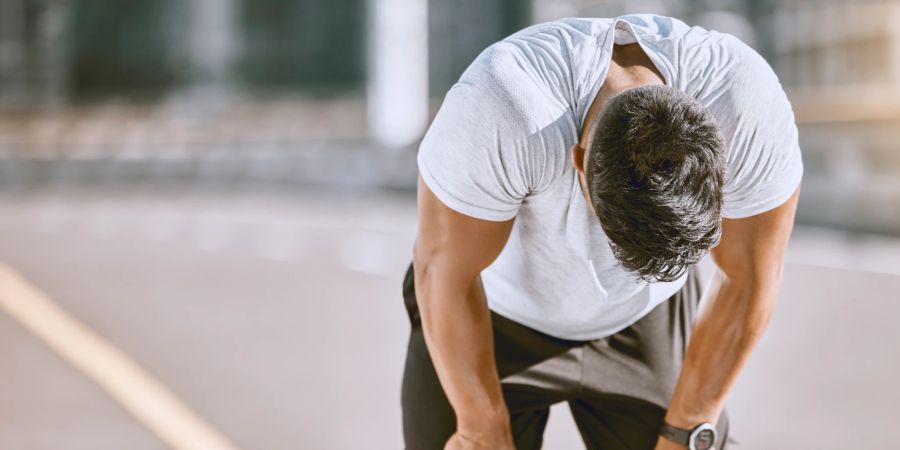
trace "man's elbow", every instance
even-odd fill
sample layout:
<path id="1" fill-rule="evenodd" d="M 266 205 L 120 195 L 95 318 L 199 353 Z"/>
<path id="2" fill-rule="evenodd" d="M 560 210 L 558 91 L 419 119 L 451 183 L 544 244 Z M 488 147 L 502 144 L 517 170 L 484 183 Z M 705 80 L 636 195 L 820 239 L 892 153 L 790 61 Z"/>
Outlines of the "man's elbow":
<path id="1" fill-rule="evenodd" d="M 417 282 L 421 280 L 424 282 L 426 276 L 437 253 L 434 245 L 428 245 L 417 238 L 413 246 L 413 256 L 412 261 L 415 277 Z"/>
<path id="2" fill-rule="evenodd" d="M 719 270 L 726 282 L 744 293 L 750 293 L 751 302 L 765 304 L 776 301 L 782 280 L 783 266 L 783 260 L 771 261 L 764 263 L 753 263 L 752 258 L 738 263 L 734 261 L 730 264 L 718 265 Z"/>
<path id="3" fill-rule="evenodd" d="M 762 336 L 766 330 L 776 307 L 780 282 L 780 273 L 769 272 L 764 276 L 760 276 L 732 279 L 727 280 L 736 291 L 740 293 L 737 297 L 741 299 L 739 308 L 737 308 L 735 322 L 740 340 L 749 346 L 753 346 Z"/>

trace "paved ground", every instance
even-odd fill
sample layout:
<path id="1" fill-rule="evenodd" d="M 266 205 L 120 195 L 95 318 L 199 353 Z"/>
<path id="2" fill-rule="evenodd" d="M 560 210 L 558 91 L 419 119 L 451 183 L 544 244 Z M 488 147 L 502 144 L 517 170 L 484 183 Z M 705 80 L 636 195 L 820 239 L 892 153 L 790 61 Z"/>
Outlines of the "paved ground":
<path id="1" fill-rule="evenodd" d="M 42 192 L 0 195 L 0 260 L 92 331 L 129 356 L 203 419 L 241 449 L 400 449 L 399 383 L 408 328 L 400 296 L 401 278 L 410 256 L 415 230 L 415 201 L 410 197 L 321 195 L 311 192 L 272 194 L 198 194 L 125 191 L 103 194 Z M 895 240 L 853 237 L 817 230 L 799 228 L 791 245 L 781 302 L 769 330 L 728 401 L 736 436 L 742 449 L 896 449 L 895 425 L 900 401 L 900 326 L 900 243 Z M 0 313 L 0 449 L 134 450 L 167 448 L 162 440 L 81 370 L 68 363 L 9 314 Z M 545 449 L 583 448 L 563 407 L 552 413 Z"/>

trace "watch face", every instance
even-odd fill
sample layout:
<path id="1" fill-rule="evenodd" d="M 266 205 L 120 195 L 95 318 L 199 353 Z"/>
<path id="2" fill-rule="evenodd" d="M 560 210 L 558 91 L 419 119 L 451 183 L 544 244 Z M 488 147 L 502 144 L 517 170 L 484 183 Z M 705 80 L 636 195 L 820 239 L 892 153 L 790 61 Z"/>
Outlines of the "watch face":
<path id="1" fill-rule="evenodd" d="M 698 432 L 694 441 L 694 448 L 697 450 L 710 450 L 714 444 L 715 438 L 714 431 L 710 429 L 703 429 Z"/>

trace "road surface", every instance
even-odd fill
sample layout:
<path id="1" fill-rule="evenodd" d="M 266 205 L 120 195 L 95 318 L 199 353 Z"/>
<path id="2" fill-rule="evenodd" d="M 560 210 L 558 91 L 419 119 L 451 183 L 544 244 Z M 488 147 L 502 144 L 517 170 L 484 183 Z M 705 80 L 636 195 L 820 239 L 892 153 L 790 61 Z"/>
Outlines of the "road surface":
<path id="1" fill-rule="evenodd" d="M 195 436 L 205 426 L 233 449 L 401 449 L 399 390 L 408 324 L 402 304 L 401 283 L 415 237 L 415 200 L 409 196 L 338 194 L 317 192 L 251 193 L 123 190 L 112 192 L 42 191 L 0 194 L 0 285 L 0 293 L 20 303 L 24 316 L 16 316 L 7 302 L 0 316 L 0 449 L 144 450 L 170 448 L 172 436 Z M 728 400 L 737 449 L 896 449 L 895 424 L 900 417 L 900 326 L 900 241 L 883 238 L 847 236 L 834 232 L 798 227 L 789 251 L 781 299 L 768 331 Z M 121 359 L 113 363 L 86 349 L 65 357 L 66 346 L 75 342 L 44 314 L 28 309 L 40 295 Z M 550 449 L 584 448 L 563 404 L 553 409 L 544 447 Z M 195 416 L 197 423 L 160 425 L 172 409 L 139 409 L 142 403 L 182 409 Z M 135 370 L 124 374 L 111 370 L 121 362 Z M 46 327 L 43 338 L 22 320 Z"/>

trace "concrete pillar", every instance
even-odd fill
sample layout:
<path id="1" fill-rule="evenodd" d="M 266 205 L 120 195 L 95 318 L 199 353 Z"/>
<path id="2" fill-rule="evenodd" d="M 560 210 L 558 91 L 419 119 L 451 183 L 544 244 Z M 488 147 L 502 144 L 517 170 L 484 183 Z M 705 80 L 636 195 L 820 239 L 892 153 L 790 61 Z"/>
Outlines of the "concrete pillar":
<path id="1" fill-rule="evenodd" d="M 428 121 L 428 17 L 427 0 L 369 0 L 369 37 L 368 60 L 369 68 L 367 92 L 368 121 L 370 137 L 380 146 L 387 148 L 400 148 L 415 144 L 421 138 Z"/>
<path id="2" fill-rule="evenodd" d="M 38 35 L 34 46 L 36 50 L 37 64 L 35 76 L 39 81 L 40 90 L 39 94 L 41 103 L 48 106 L 61 106 L 67 99 L 67 79 L 69 59 L 67 52 L 67 42 L 69 35 L 68 22 L 70 11 L 70 2 L 63 0 L 45 1 L 37 19 Z"/>
<path id="3" fill-rule="evenodd" d="M 220 83 L 227 80 L 235 52 L 234 37 L 238 34 L 235 28 L 237 0 L 194 0 L 190 2 L 191 8 L 191 24 L 189 34 L 190 56 L 194 71 L 194 75 L 204 83 Z"/>

